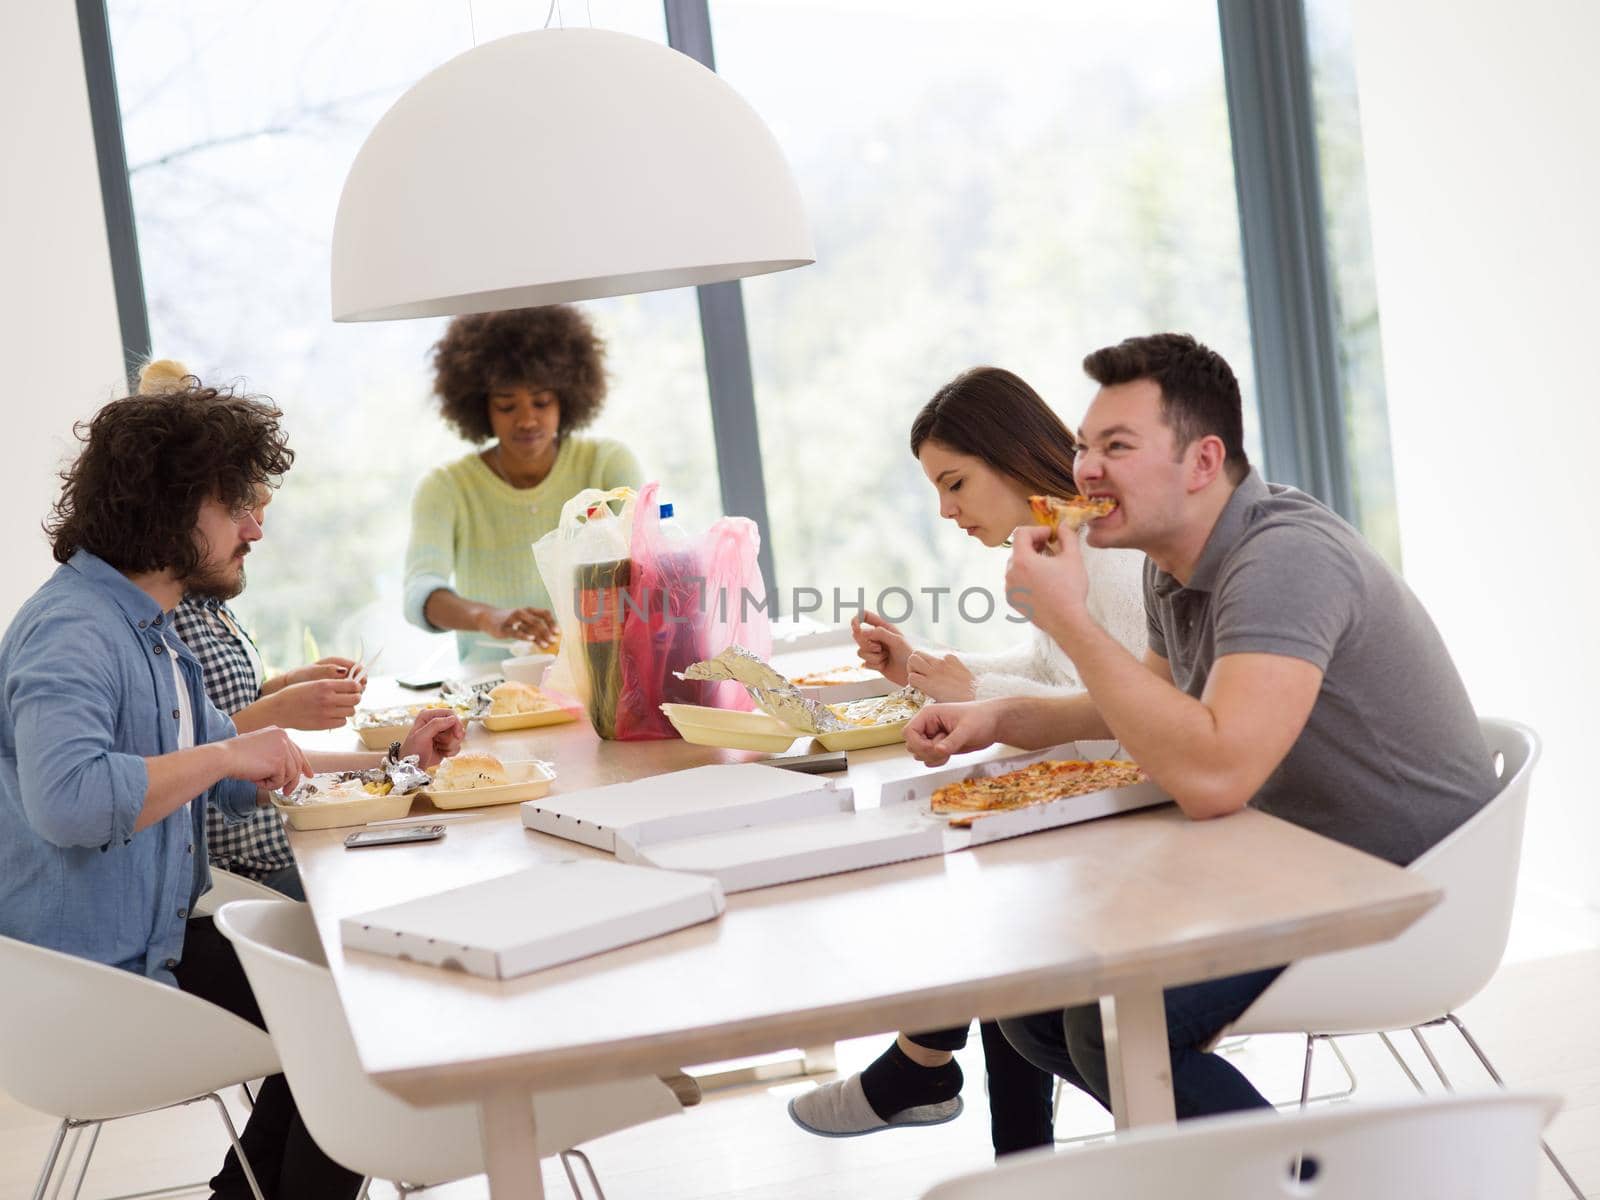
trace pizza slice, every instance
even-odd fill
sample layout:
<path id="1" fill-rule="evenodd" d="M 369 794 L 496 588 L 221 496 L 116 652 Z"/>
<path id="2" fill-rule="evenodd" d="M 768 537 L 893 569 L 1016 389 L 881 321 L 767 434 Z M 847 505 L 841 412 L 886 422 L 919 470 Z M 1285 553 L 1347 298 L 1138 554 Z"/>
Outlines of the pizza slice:
<path id="1" fill-rule="evenodd" d="M 1029 498 L 1030 507 L 1036 524 L 1044 525 L 1054 530 L 1064 526 L 1067 530 L 1075 532 L 1087 521 L 1109 515 L 1117 506 L 1116 501 L 1108 498 L 1093 498 L 1078 496 L 1067 499 L 1051 496 L 1034 495 Z"/>

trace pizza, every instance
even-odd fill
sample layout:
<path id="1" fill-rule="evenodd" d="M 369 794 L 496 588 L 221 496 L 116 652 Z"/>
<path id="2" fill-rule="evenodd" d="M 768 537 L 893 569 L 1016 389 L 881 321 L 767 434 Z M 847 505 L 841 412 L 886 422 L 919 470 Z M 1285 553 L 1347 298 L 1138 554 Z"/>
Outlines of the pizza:
<path id="1" fill-rule="evenodd" d="M 1063 526 L 1070 531 L 1075 531 L 1088 521 L 1109 515 L 1117 506 L 1117 501 L 1107 498 L 1092 498 L 1081 496 L 1064 499 L 1052 496 L 1034 495 L 1029 498 L 1030 507 L 1036 524 L 1048 526 L 1053 530 Z"/>
<path id="2" fill-rule="evenodd" d="M 849 664 L 793 677 L 790 681 L 799 687 L 823 687 L 846 684 L 874 681 L 881 678 L 880 673 L 858 664 Z"/>
<path id="3" fill-rule="evenodd" d="M 970 826 L 977 817 L 1143 782 L 1146 777 L 1136 763 L 1124 760 L 1048 760 L 999 775 L 967 779 L 937 789 L 932 796 L 931 811 L 936 814 L 951 814 L 950 825 L 957 827 Z"/>

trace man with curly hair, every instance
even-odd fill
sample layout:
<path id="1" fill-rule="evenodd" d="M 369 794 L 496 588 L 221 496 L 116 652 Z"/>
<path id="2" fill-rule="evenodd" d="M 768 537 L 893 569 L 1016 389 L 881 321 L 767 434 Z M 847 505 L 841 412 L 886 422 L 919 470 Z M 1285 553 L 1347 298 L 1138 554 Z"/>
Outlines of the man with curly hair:
<path id="1" fill-rule="evenodd" d="M 180 390 L 113 401 L 77 430 L 84 449 L 62 476 L 64 487 L 46 526 L 59 567 L 18 612 L 0 642 L 0 934 L 150 977 L 266 1027 L 234 952 L 207 918 L 192 917 L 195 902 L 211 887 L 205 836 L 208 805 L 239 821 L 265 801 L 265 789 L 284 789 L 314 770 L 362 769 L 376 765 L 380 755 L 303 753 L 273 725 L 242 735 L 207 699 L 200 663 L 172 629 L 172 613 L 185 594 L 230 599 L 243 588 L 245 559 L 262 533 L 257 514 L 260 490 L 274 486 L 293 462 L 275 407 L 262 400 L 207 388 L 191 377 Z M 339 1200 L 356 1195 L 360 1179 L 322 1154 L 306 1132 L 281 1074 L 265 1081 L 240 1142 L 265 1196 Z M 433 709 L 420 715 L 401 748 L 431 765 L 460 746 L 462 729 L 455 714 Z M 242 1198 L 252 1194 L 233 1152 L 211 1184 L 215 1197 Z"/>
<path id="2" fill-rule="evenodd" d="M 640 487 L 643 473 L 635 456 L 617 440 L 574 436 L 600 415 L 606 392 L 603 345 L 584 313 L 570 305 L 558 305 L 461 316 L 453 320 L 434 349 L 435 387 L 442 417 L 467 441 L 484 447 L 427 474 L 415 492 L 403 598 L 407 620 L 428 631 L 456 630 L 461 660 L 492 657 L 496 639 L 520 639 L 546 645 L 557 634 L 551 601 L 533 560 L 531 544 L 556 527 L 563 504 L 584 488 Z"/>

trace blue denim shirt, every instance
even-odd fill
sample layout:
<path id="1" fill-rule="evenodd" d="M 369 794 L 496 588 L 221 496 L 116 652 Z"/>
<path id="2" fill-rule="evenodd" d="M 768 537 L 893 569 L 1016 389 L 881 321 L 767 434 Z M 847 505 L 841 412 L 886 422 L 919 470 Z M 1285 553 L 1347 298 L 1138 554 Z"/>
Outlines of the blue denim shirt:
<path id="1" fill-rule="evenodd" d="M 22 606 L 0 642 L 0 933 L 176 984 L 173 969 L 181 957 L 187 920 L 196 899 L 209 887 L 204 820 L 207 799 L 235 820 L 255 811 L 255 785 L 227 779 L 152 826 L 133 831 L 149 786 L 145 758 L 176 751 L 180 725 L 171 656 L 176 655 L 194 716 L 196 746 L 234 736 L 233 723 L 207 700 L 197 659 L 169 629 L 170 618 L 155 601 L 102 559 L 80 550 Z"/>

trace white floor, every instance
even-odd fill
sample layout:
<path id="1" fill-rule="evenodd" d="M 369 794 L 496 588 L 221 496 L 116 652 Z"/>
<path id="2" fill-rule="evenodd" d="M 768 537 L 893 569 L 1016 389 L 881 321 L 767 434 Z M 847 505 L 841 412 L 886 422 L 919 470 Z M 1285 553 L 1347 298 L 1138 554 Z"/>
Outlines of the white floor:
<path id="1" fill-rule="evenodd" d="M 912 1200 L 934 1182 L 992 1162 L 977 1038 L 960 1059 L 967 1076 L 967 1111 L 951 1125 L 838 1140 L 815 1138 L 794 1127 L 783 1110 L 788 1097 L 814 1082 L 776 1084 L 713 1097 L 686 1114 L 602 1139 L 587 1147 L 611 1200 L 855 1200 Z M 1505 967 L 1462 1014 L 1512 1086 L 1559 1092 L 1566 1102 L 1548 1138 L 1589 1196 L 1600 1197 L 1600 1033 L 1593 1016 L 1600 1008 L 1600 914 L 1530 891 L 1522 899 Z M 104 1132 L 82 1194 L 88 1200 L 204 1180 L 219 1162 L 226 1142 L 213 1110 L 198 1107 L 114 1124 Z M 0 1097 L 0 1197 L 29 1196 L 53 1129 L 51 1121 Z M 1287 1101 L 1298 1093 L 1303 1046 L 1296 1038 L 1252 1038 L 1225 1050 L 1270 1097 Z M 1359 1077 L 1361 1099 L 1410 1095 L 1411 1085 L 1375 1038 L 1347 1039 L 1344 1050 Z M 1091 1136 L 1109 1131 L 1109 1119 L 1093 1103 L 1069 1090 L 1060 1106 L 1058 1137 Z M 1463 1089 L 1492 1086 L 1449 1029 L 1430 1034 L 1437 1054 Z M 857 1070 L 881 1051 L 887 1040 L 873 1037 L 839 1045 L 840 1070 Z M 1329 1093 L 1344 1087 L 1337 1063 L 1325 1052 L 1320 1052 L 1312 1090 Z M 442 1200 L 486 1197 L 487 1187 L 480 1178 L 424 1193 Z M 1414 1072 L 1437 1091 L 1426 1062 L 1408 1036 L 1398 1041 Z M 545 1169 L 548 1194 L 559 1199 L 571 1193 L 553 1161 Z M 1541 1195 L 1552 1200 L 1569 1195 L 1547 1166 Z M 205 1197 L 204 1186 L 171 1195 Z M 392 1196 L 391 1189 L 374 1187 L 373 1196 Z"/>

